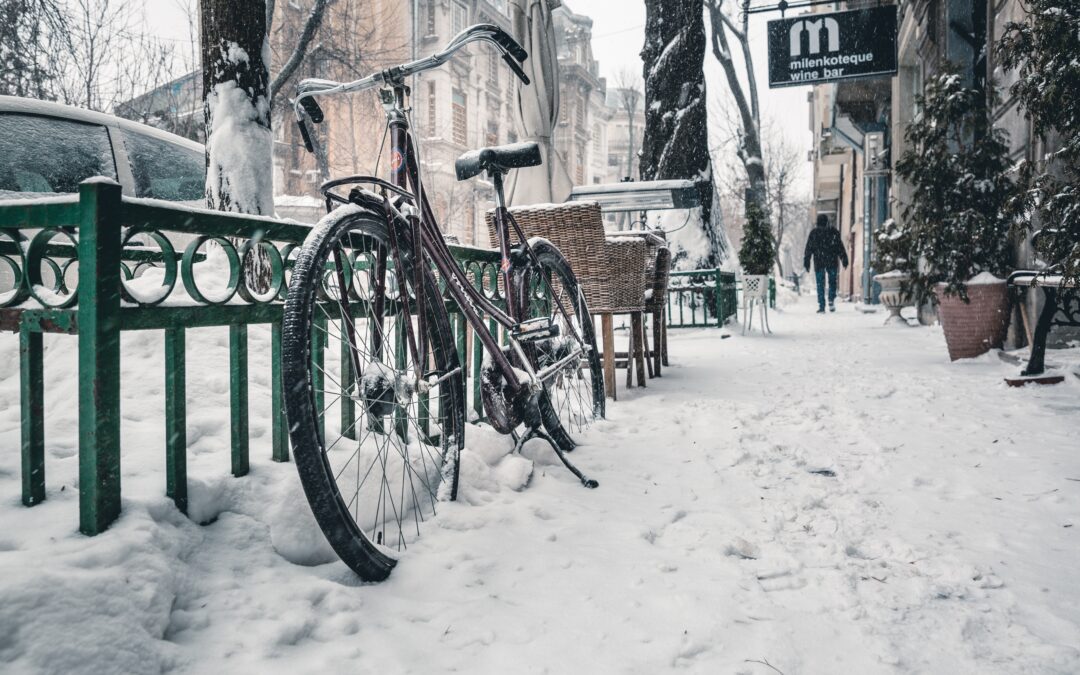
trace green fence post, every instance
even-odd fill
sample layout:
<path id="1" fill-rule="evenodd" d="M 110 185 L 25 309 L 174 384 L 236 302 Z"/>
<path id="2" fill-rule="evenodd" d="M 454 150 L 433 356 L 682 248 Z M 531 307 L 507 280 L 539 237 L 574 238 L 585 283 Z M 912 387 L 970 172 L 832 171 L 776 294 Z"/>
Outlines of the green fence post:
<path id="1" fill-rule="evenodd" d="M 714 282 L 715 294 L 714 302 L 717 321 L 717 327 L 722 327 L 724 320 L 723 314 L 724 304 L 723 289 L 721 283 L 721 269 L 715 268 L 712 274 Z"/>
<path id="2" fill-rule="evenodd" d="M 182 327 L 165 330 L 165 403 L 166 425 L 166 495 L 172 498 L 178 510 L 186 514 L 188 505 L 186 450 L 186 344 L 185 331 Z"/>
<path id="3" fill-rule="evenodd" d="M 31 506 L 39 503 L 45 499 L 44 429 L 43 336 L 24 323 L 20 327 L 20 360 L 22 437 L 21 441 L 22 501 L 24 505 Z"/>
<path id="4" fill-rule="evenodd" d="M 248 384 L 248 332 L 246 324 L 233 324 L 229 326 L 230 334 L 230 389 L 232 474 L 237 477 L 246 475 L 249 470 Z"/>
<path id="5" fill-rule="evenodd" d="M 274 322 L 271 328 L 271 386 L 272 460 L 276 462 L 289 462 L 289 443 L 287 426 L 285 417 L 282 375 L 282 342 L 283 330 L 281 322 Z"/>
<path id="6" fill-rule="evenodd" d="M 776 279 L 770 276 L 769 279 L 769 309 L 775 309 L 776 295 Z"/>
<path id="7" fill-rule="evenodd" d="M 79 185 L 80 220 L 78 231 L 79 278 L 78 285 L 79 434 L 80 532 L 91 536 L 102 532 L 119 516 L 121 505 L 120 467 L 120 358 L 119 325 L 121 257 L 120 234 L 121 188 L 116 182 L 100 179 L 92 179 Z"/>

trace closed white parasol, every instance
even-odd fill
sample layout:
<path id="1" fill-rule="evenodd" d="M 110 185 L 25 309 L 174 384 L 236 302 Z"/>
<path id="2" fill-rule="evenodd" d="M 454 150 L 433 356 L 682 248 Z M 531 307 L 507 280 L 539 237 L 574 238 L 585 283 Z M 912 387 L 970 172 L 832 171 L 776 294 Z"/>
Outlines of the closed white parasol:
<path id="1" fill-rule="evenodd" d="M 523 205 L 543 203 L 561 203 L 568 199 L 573 184 L 563 162 L 555 151 L 552 137 L 559 110 L 559 74 L 556 41 L 551 11 L 561 5 L 561 0 L 509 0 L 514 36 L 530 55 L 523 68 L 531 80 L 530 86 L 517 81 L 517 112 L 519 127 L 523 131 L 525 141 L 534 141 L 540 145 L 543 158 L 542 166 L 516 170 L 509 178 L 506 194 L 510 205 Z"/>

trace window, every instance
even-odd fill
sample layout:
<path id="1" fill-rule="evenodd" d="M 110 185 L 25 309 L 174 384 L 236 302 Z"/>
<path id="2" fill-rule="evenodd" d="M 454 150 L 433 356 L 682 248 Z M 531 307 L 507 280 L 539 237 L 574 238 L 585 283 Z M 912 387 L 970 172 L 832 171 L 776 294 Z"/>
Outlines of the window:
<path id="1" fill-rule="evenodd" d="M 116 179 L 117 175 L 108 133 L 102 126 L 49 117 L 0 113 L 0 191 L 35 193 L 75 193 L 81 181 L 98 175 Z"/>
<path id="2" fill-rule="evenodd" d="M 426 31 L 427 35 L 436 35 L 436 10 L 437 0 L 428 0 L 426 12 L 426 22 L 427 26 Z"/>
<path id="3" fill-rule="evenodd" d="M 485 144 L 488 146 L 493 146 L 498 145 L 498 123 L 495 121 L 489 121 L 487 125 L 487 130 L 485 138 Z"/>
<path id="4" fill-rule="evenodd" d="M 516 131 L 510 130 L 507 134 L 507 141 L 509 144 L 518 143 L 518 136 Z"/>
<path id="5" fill-rule="evenodd" d="M 566 97 L 560 97 L 559 125 L 565 125 L 569 123 L 569 106 L 567 102 Z"/>
<path id="6" fill-rule="evenodd" d="M 919 120 L 922 116 L 922 108 L 917 97 L 924 95 L 923 78 L 923 74 L 921 65 L 917 65 L 910 69 L 911 73 L 912 120 Z"/>
<path id="7" fill-rule="evenodd" d="M 489 69 L 488 74 L 489 84 L 497 90 L 499 86 L 500 58 L 498 57 L 499 52 L 492 50 L 489 54 L 488 59 Z"/>
<path id="8" fill-rule="evenodd" d="M 454 0 L 451 5 L 452 17 L 452 28 L 455 35 L 464 30 L 468 25 L 468 10 L 465 4 L 457 0 Z"/>
<path id="9" fill-rule="evenodd" d="M 436 114 L 437 108 L 436 85 L 435 81 L 428 81 L 427 86 L 428 90 L 427 94 L 428 98 L 427 105 L 427 132 L 429 136 L 436 136 Z"/>
<path id="10" fill-rule="evenodd" d="M 173 143 L 125 130 L 123 134 L 125 146 L 136 186 L 136 196 L 174 201 L 195 201 L 204 199 L 205 179 L 205 158 L 203 154 Z"/>
<path id="11" fill-rule="evenodd" d="M 453 142 L 463 146 L 467 144 L 467 102 L 464 93 L 457 89 L 453 89 L 452 108 L 453 133 L 452 138 Z"/>

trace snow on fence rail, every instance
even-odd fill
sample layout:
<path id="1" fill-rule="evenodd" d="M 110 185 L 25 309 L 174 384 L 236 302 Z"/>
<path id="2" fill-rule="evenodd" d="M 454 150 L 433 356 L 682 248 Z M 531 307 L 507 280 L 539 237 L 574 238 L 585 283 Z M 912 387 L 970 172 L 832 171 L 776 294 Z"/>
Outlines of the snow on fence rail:
<path id="1" fill-rule="evenodd" d="M 29 507 L 45 500 L 44 373 L 43 333 L 73 334 L 78 338 L 80 531 L 91 536 L 104 531 L 120 514 L 120 331 L 164 330 L 166 493 L 182 512 L 187 510 L 187 463 L 185 329 L 214 326 L 229 327 L 231 450 L 232 475 L 244 476 L 249 470 L 248 407 L 248 325 L 271 324 L 271 452 L 273 461 L 289 461 L 281 376 L 282 309 L 293 258 L 310 229 L 306 226 L 274 219 L 187 208 L 176 204 L 122 197 L 120 187 L 112 182 L 87 181 L 70 197 L 0 203 L 0 330 L 18 332 L 20 344 L 22 502 Z M 458 351 L 468 376 L 473 409 L 482 415 L 479 383 L 482 349 L 453 304 L 449 303 Z M 453 246 L 454 255 L 488 296 L 501 303 L 497 252 Z M 248 288 L 241 262 L 256 249 L 269 269 L 259 288 Z M 353 275 L 362 274 L 366 261 L 352 260 Z M 357 303 L 358 316 L 365 310 Z"/>

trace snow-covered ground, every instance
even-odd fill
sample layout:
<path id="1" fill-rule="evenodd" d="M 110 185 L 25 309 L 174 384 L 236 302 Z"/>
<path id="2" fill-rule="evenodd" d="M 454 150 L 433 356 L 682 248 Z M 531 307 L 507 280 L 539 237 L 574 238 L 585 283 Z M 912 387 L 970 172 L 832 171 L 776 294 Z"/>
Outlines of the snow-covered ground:
<path id="1" fill-rule="evenodd" d="M 74 340 L 59 335 L 47 337 L 48 501 L 30 510 L 19 505 L 17 338 L 0 335 L 0 358 L 9 365 L 0 385 L 0 666 L 4 673 L 278 672 L 663 673 L 1080 673 L 1080 379 L 1045 388 L 1009 389 L 1001 379 L 1017 370 L 992 355 L 950 365 L 939 329 L 881 327 L 884 314 L 864 315 L 843 303 L 835 315 L 818 316 L 805 300 L 771 316 L 775 335 L 720 339 L 718 330 L 672 331 L 672 367 L 646 388 L 625 392 L 573 458 L 602 486 L 586 491 L 539 445 L 525 449 L 535 464 L 531 482 L 521 485 L 520 458 L 506 456 L 504 439 L 474 432 L 463 470 L 462 501 L 447 506 L 386 582 L 363 586 L 328 552 L 307 511 L 292 465 L 269 462 L 267 333 L 251 331 L 252 473 L 243 479 L 229 477 L 226 330 L 189 333 L 189 427 L 192 512 L 204 527 L 178 514 L 164 497 L 163 372 L 152 359 L 162 353 L 159 334 L 124 335 L 124 514 L 109 532 L 93 539 L 77 535 Z"/>

